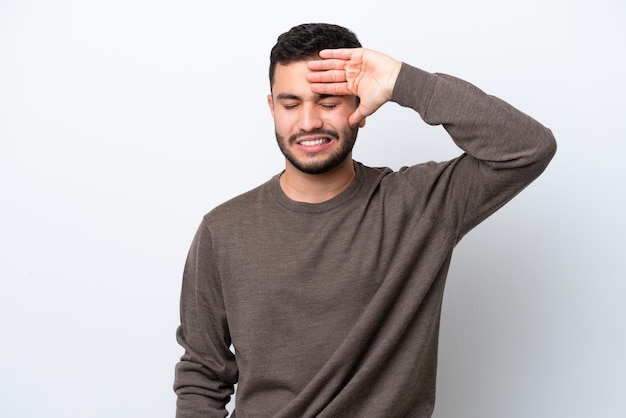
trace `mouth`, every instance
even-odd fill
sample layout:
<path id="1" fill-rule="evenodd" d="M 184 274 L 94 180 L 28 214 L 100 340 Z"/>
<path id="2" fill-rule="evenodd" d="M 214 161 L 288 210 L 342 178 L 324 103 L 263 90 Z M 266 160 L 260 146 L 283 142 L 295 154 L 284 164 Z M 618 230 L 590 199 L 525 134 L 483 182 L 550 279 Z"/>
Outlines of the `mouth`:
<path id="1" fill-rule="evenodd" d="M 303 139 L 296 142 L 298 145 L 306 147 L 311 147 L 318 146 L 330 143 L 332 139 L 325 137 L 321 138 L 309 139 Z"/>
<path id="2" fill-rule="evenodd" d="M 308 135 L 297 139 L 295 142 L 295 146 L 302 151 L 310 155 L 311 155 L 327 151 L 328 150 L 333 147 L 334 142 L 334 138 L 324 135 Z"/>
<path id="3" fill-rule="evenodd" d="M 311 155 L 327 151 L 333 148 L 340 138 L 337 132 L 333 130 L 323 129 L 319 129 L 311 132 L 302 132 L 292 135 L 289 139 L 289 143 L 301 151 Z"/>
<path id="4" fill-rule="evenodd" d="M 339 136 L 336 131 L 324 129 L 319 129 L 314 131 L 308 132 L 302 132 L 299 134 L 294 135 L 290 138 L 290 142 L 298 145 L 305 146 L 318 146 L 330 143 L 334 140 L 338 140 Z"/>

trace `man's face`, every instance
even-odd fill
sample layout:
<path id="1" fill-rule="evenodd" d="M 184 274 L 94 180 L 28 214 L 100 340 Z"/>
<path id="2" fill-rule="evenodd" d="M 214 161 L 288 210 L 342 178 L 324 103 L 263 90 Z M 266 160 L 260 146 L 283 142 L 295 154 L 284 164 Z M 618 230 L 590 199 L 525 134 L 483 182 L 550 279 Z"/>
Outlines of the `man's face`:
<path id="1" fill-rule="evenodd" d="M 311 91 L 311 86 L 304 76 L 309 72 L 306 61 L 299 61 L 285 65 L 278 64 L 275 69 L 274 83 L 272 87 L 272 94 L 267 97 L 274 121 L 278 145 L 289 163 L 301 171 L 310 174 L 319 174 L 329 172 L 338 166 L 350 155 L 358 134 L 358 127 L 351 128 L 348 123 L 348 117 L 356 108 L 356 96 L 326 96 L 315 94 Z"/>

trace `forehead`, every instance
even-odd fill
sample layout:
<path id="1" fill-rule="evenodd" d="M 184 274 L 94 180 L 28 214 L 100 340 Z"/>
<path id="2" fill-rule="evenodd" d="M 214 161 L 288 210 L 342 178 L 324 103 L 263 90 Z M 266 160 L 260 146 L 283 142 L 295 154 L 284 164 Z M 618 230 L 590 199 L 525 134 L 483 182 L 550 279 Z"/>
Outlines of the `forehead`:
<path id="1" fill-rule="evenodd" d="M 306 79 L 306 75 L 309 71 L 307 67 L 307 61 L 297 61 L 286 64 L 277 64 L 274 71 L 274 83 L 272 86 L 272 91 L 274 94 L 287 93 L 296 93 L 294 90 L 303 91 L 310 91 L 310 84 Z"/>

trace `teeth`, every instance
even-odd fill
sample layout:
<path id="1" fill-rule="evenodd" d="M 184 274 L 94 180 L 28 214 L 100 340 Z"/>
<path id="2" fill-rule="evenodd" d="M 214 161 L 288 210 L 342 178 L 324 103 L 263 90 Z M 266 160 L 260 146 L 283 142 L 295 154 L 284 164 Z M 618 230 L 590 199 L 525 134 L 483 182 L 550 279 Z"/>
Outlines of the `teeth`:
<path id="1" fill-rule="evenodd" d="M 301 145 L 307 146 L 311 146 L 320 145 L 325 143 L 328 141 L 325 139 L 319 139 L 315 140 L 308 140 L 300 142 Z"/>

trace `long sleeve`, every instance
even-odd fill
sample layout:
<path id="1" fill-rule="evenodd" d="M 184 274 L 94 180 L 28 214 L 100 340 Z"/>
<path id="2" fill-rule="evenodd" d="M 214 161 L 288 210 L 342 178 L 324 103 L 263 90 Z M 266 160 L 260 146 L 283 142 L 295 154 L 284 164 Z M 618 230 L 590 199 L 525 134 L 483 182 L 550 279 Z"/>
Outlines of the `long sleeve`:
<path id="1" fill-rule="evenodd" d="M 225 407 L 229 400 L 236 382 L 238 373 L 234 355 L 230 350 L 230 338 L 222 295 L 221 285 L 213 257 L 214 253 L 210 233 L 207 227 L 201 224 L 193 240 L 184 271 L 181 298 L 181 324 L 177 331 L 178 342 L 186 350 L 176 368 L 174 387 L 177 396 L 176 418 L 217 417 L 225 417 L 227 413 Z"/>
<path id="2" fill-rule="evenodd" d="M 470 83 L 448 75 L 429 73 L 403 63 L 392 97 L 392 101 L 417 111 L 425 122 L 431 125 L 442 125 L 456 143 L 465 153 L 459 158 L 440 164 L 442 169 L 438 184 L 447 189 L 438 194 L 442 198 L 433 201 L 431 213 L 437 213 L 440 218 L 449 223 L 459 238 L 512 198 L 543 172 L 556 151 L 556 143 L 551 131 L 530 117 L 503 101 L 482 91 Z M 421 171 L 425 166 L 420 165 L 405 169 L 408 178 L 418 190 L 431 190 L 432 184 L 421 184 Z"/>

